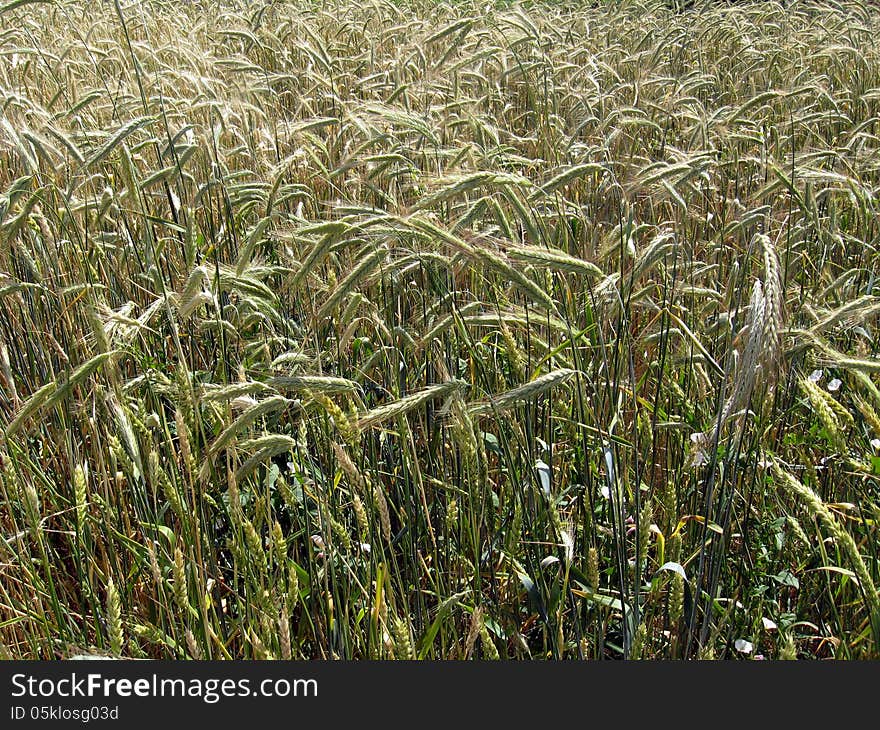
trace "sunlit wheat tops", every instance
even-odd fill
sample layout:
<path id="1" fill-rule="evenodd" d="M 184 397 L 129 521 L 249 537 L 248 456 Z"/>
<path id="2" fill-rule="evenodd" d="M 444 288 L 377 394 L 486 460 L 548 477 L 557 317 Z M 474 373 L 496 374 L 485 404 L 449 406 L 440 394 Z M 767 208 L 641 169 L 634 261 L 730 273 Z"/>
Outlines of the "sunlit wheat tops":
<path id="1" fill-rule="evenodd" d="M 856 0 L 696 4 L 684 13 L 657 1 L 491 3 L 375 0 L 88 3 L 81 0 L 0 3 L 0 656 L 43 658 L 93 652 L 152 658 L 512 658 L 879 657 L 877 524 L 880 517 L 880 389 L 877 197 L 880 189 L 880 10 Z"/>

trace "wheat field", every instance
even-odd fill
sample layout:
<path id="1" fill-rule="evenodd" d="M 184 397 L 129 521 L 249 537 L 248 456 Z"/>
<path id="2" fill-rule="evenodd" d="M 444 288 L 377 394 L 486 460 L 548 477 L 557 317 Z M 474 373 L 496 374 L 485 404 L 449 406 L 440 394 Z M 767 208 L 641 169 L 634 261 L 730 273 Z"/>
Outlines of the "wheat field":
<path id="1" fill-rule="evenodd" d="M 880 657 L 878 522 L 880 509 L 880 364 L 876 343 L 880 168 L 880 10 L 851 0 L 697 4 L 684 12 L 652 0 L 505 3 L 367 0 L 13 1 L 0 8 L 0 656 L 59 659 L 80 653 L 174 659 L 767 659 Z"/>

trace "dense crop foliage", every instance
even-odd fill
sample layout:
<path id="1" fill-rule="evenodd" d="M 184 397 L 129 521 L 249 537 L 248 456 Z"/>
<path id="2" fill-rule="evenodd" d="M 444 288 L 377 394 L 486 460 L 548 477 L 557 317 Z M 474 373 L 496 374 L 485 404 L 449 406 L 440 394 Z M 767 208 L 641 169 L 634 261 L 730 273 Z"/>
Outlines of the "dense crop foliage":
<path id="1" fill-rule="evenodd" d="M 87 651 L 134 657 L 519 658 L 867 657 L 880 655 L 877 530 L 880 513 L 880 360 L 876 356 L 880 87 L 879 14 L 856 2 L 716 5 L 677 14 L 660 2 L 502 5 L 369 2 L 17 2 L 0 7 L 0 645 L 7 656 L 49 658 Z"/>

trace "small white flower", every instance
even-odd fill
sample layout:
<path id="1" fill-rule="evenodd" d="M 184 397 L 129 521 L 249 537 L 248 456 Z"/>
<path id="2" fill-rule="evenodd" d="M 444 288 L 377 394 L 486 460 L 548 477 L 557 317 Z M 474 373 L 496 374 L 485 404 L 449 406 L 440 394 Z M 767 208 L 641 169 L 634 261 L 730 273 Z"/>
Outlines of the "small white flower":
<path id="1" fill-rule="evenodd" d="M 880 439 L 876 438 L 872 439 L 871 438 L 870 444 L 874 451 L 880 451 Z"/>
<path id="2" fill-rule="evenodd" d="M 808 377 L 808 380 L 815 383 L 819 381 L 823 376 L 823 370 L 819 369 L 813 371 Z"/>
<path id="3" fill-rule="evenodd" d="M 737 639 L 734 644 L 735 648 L 738 652 L 746 654 L 750 654 L 753 650 L 753 644 L 745 639 Z"/>
<path id="4" fill-rule="evenodd" d="M 763 628 L 768 631 L 772 631 L 777 629 L 777 624 L 772 620 L 764 616 L 762 619 Z"/>
<path id="5" fill-rule="evenodd" d="M 835 378 L 830 381 L 827 385 L 827 390 L 831 392 L 835 392 L 841 388 L 842 382 L 840 379 Z"/>

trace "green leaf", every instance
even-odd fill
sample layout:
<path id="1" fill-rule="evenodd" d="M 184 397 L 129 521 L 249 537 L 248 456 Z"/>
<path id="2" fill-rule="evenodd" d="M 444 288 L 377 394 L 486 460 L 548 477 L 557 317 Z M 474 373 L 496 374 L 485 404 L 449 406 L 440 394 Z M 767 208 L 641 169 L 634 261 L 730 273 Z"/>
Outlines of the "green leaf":
<path id="1" fill-rule="evenodd" d="M 791 587 L 797 589 L 799 588 L 799 581 L 789 570 L 781 570 L 778 574 L 769 576 L 775 581 L 781 585 Z"/>
<path id="2" fill-rule="evenodd" d="M 494 434 L 486 432 L 482 432 L 484 442 L 486 449 L 499 456 L 503 455 L 502 454 L 498 438 Z"/>

